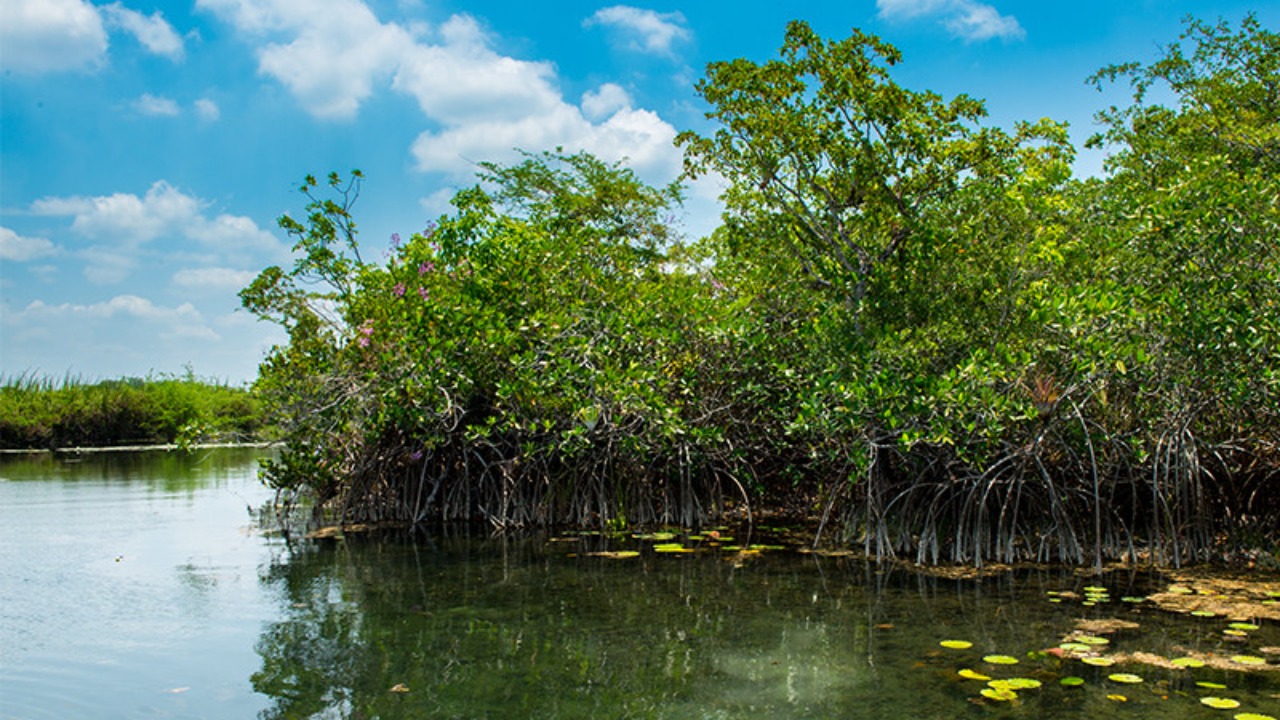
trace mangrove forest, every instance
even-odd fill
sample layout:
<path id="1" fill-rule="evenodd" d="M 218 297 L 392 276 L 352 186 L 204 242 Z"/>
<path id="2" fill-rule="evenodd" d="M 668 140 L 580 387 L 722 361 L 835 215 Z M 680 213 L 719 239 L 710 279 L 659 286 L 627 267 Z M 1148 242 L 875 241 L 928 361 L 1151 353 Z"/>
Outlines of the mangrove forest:
<path id="1" fill-rule="evenodd" d="M 680 133 L 685 175 L 672 186 L 651 187 L 625 165 L 558 148 L 527 152 L 514 164 L 479 163 L 476 184 L 455 194 L 452 212 L 384 250 L 361 247 L 354 212 L 365 177 L 360 172 L 304 180 L 305 213 L 279 221 L 296 243 L 294 265 L 268 268 L 240 295 L 246 309 L 288 331 L 262 364 L 254 392 L 284 439 L 262 476 L 287 499 L 307 497 L 321 523 L 402 526 L 472 521 L 498 528 L 696 528 L 779 516 L 810 521 L 815 541 L 846 544 L 874 558 L 977 565 L 1033 561 L 1099 566 L 1117 560 L 1168 566 L 1222 559 L 1277 564 L 1280 542 L 1280 36 L 1250 16 L 1237 25 L 1194 21 L 1151 62 L 1104 66 L 1087 83 L 1128 89 L 1123 105 L 1100 108 L 1090 146 L 1106 150 L 1106 170 L 1094 178 L 1073 175 L 1076 151 L 1062 122 L 1036 118 L 1007 129 L 988 122 L 982 100 L 903 87 L 892 76 L 902 53 L 869 33 L 827 40 L 799 20 L 788 25 L 776 59 L 712 62 L 696 86 L 712 130 Z M 685 238 L 676 219 L 689 179 L 723 183 L 723 222 L 707 237 Z"/>

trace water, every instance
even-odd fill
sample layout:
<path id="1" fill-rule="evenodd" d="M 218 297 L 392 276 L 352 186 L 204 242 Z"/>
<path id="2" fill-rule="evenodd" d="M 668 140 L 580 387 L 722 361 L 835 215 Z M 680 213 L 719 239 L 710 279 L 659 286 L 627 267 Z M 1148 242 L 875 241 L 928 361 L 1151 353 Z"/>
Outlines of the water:
<path id="1" fill-rule="evenodd" d="M 1223 638 L 1224 619 L 1178 616 L 1118 598 L 1150 592 L 1149 579 L 1120 575 L 1106 578 L 1114 602 L 1094 607 L 1048 602 L 1047 591 L 1076 590 L 1095 581 L 1057 570 L 1029 571 L 981 580 L 950 581 L 896 570 L 882 572 L 854 560 L 772 552 L 734 558 L 722 551 L 657 556 L 641 540 L 624 541 L 645 553 L 631 560 L 591 557 L 587 551 L 618 548 L 597 537 L 551 542 L 455 533 L 407 540 L 355 538 L 293 546 L 255 529 L 249 508 L 270 499 L 254 478 L 254 453 L 239 450 L 188 457 L 173 452 L 93 457 L 71 465 L 55 459 L 0 462 L 0 718 L 1099 718 L 1229 718 L 1239 711 L 1280 715 L 1280 673 L 1161 669 L 1134 663 L 1096 669 L 1074 661 L 1026 654 L 1056 645 L 1079 617 L 1128 619 L 1142 627 L 1111 636 L 1123 652 L 1253 654 L 1280 643 L 1280 624 L 1263 621 L 1241 644 Z M 982 683 L 957 678 L 963 666 L 997 677 L 1041 678 L 1044 688 L 1021 692 L 1016 706 L 979 700 Z M 1238 699 L 1238 711 L 1211 710 L 1198 701 L 1208 693 Z M 1017 656 L 1021 663 L 1006 669 L 981 661 L 990 652 Z M 1124 686 L 1106 679 L 1114 671 L 1140 674 L 1144 683 Z M 953 637 L 975 643 L 969 650 L 945 650 L 937 642 Z M 1083 676 L 1086 686 L 1066 690 L 1056 680 L 1066 674 Z M 1198 689 L 1195 680 L 1221 682 L 1227 690 Z"/>

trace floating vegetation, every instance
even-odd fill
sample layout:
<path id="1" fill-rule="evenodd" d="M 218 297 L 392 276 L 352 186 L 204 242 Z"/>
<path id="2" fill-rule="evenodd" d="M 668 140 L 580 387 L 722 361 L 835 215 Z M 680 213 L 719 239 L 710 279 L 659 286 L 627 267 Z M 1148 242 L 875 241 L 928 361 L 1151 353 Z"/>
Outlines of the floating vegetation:
<path id="1" fill-rule="evenodd" d="M 1007 689 L 997 689 L 988 687 L 983 689 L 980 694 L 989 699 L 1000 702 L 1006 702 L 1016 700 L 1018 696 L 1013 690 Z"/>
<path id="2" fill-rule="evenodd" d="M 968 649 L 972 647 L 972 642 L 961 640 L 944 640 L 939 643 L 942 647 L 950 649 Z"/>
<path id="3" fill-rule="evenodd" d="M 1125 696 L 1120 694 L 1109 694 L 1106 696 L 1108 700 L 1119 702 L 1127 702 L 1129 699 Z"/>
<path id="4" fill-rule="evenodd" d="M 1107 657 L 1099 657 L 1092 656 L 1080 658 L 1081 662 L 1092 666 L 1101 667 L 1108 667 L 1115 664 L 1115 660 Z"/>
<path id="5" fill-rule="evenodd" d="M 1074 641 L 1087 646 L 1095 646 L 1106 645 L 1110 643 L 1109 639 L 1103 637 L 1090 635 L 1083 635 L 1075 637 Z"/>
<path id="6" fill-rule="evenodd" d="M 1037 689 L 1042 686 L 1041 681 L 1031 678 L 1021 677 L 1017 677 L 1001 681 L 991 681 L 992 686 L 995 687 L 994 683 L 1001 682 L 1003 686 L 1014 690 Z"/>
<path id="7" fill-rule="evenodd" d="M 991 664 L 1000 665 L 1011 665 L 1016 664 L 1019 662 L 1017 658 L 1006 655 L 988 655 L 983 657 L 983 661 Z"/>
<path id="8" fill-rule="evenodd" d="M 1125 596 L 1121 598 L 1122 602 L 1135 604 L 1140 603 L 1147 601 L 1146 597 L 1129 596 Z"/>
<path id="9" fill-rule="evenodd" d="M 959 676 L 965 679 L 981 681 L 986 681 L 991 680 L 990 676 L 985 675 L 968 668 L 964 668 L 957 672 Z"/>
<path id="10" fill-rule="evenodd" d="M 1262 657 L 1245 655 L 1237 655 L 1230 658 L 1231 661 L 1239 664 L 1254 666 L 1266 664 L 1266 660 Z"/>
<path id="11" fill-rule="evenodd" d="M 1209 681 L 1196 681 L 1196 686 L 1206 689 L 1223 690 L 1227 688 L 1227 686 L 1223 684 Z"/>
<path id="12" fill-rule="evenodd" d="M 686 547 L 679 543 L 661 543 L 653 546 L 653 550 L 658 553 L 669 554 L 681 554 L 694 552 L 693 549 Z"/>
<path id="13" fill-rule="evenodd" d="M 636 539 L 649 541 L 662 542 L 673 540 L 676 536 L 675 532 L 664 531 L 658 532 L 634 534 L 631 536 Z"/>
<path id="14" fill-rule="evenodd" d="M 1234 716 L 1234 720 L 1277 720 L 1273 716 L 1249 712 L 1244 713 L 1239 713 Z"/>
<path id="15" fill-rule="evenodd" d="M 1260 629 L 1259 626 L 1251 623 L 1241 622 L 1233 622 L 1228 627 L 1235 630 L 1244 631 L 1255 631 Z"/>
<path id="16" fill-rule="evenodd" d="M 1209 707 L 1217 709 L 1233 709 L 1240 706 L 1240 702 L 1234 699 L 1217 697 L 1210 696 L 1201 698 L 1200 702 Z"/>
<path id="17" fill-rule="evenodd" d="M 1189 613 L 1193 616 L 1207 618 L 1216 617 L 1218 613 L 1208 610 L 1194 610 Z"/>
<path id="18" fill-rule="evenodd" d="M 635 551 L 625 551 L 600 551 L 587 553 L 588 556 L 595 557 L 599 557 L 609 559 L 626 559 L 639 557 L 641 552 Z"/>
<path id="19" fill-rule="evenodd" d="M 1108 676 L 1108 679 L 1114 682 L 1125 684 L 1138 684 L 1143 682 L 1143 679 L 1138 675 L 1127 673 L 1114 673 Z"/>
<path id="20" fill-rule="evenodd" d="M 1205 663 L 1199 659 L 1191 657 L 1180 657 L 1172 660 L 1170 663 L 1173 667 L 1180 668 L 1199 668 L 1204 667 Z"/>
<path id="21" fill-rule="evenodd" d="M 1084 685 L 1085 681 L 1083 678 L 1076 676 L 1067 676 L 1059 679 L 1059 684 L 1065 687 L 1078 687 Z"/>

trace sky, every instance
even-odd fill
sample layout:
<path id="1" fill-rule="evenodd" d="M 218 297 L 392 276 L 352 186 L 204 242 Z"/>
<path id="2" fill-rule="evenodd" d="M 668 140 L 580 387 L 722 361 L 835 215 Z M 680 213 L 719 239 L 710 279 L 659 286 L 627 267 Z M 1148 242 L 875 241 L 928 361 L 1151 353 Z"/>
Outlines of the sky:
<path id="1" fill-rule="evenodd" d="M 1185 16 L 1235 23 L 1252 10 L 1268 29 L 1280 26 L 1278 4 L 1180 0 L 1021 2 L 1010 0 L 845 0 L 841 2 L 703 1 L 679 4 L 489 0 L 199 0 L 174 1 L 0 0 L 0 377 L 103 379 L 186 374 L 229 384 L 247 383 L 282 331 L 240 309 L 237 293 L 268 265 L 290 265 L 290 241 L 275 225 L 279 215 L 303 213 L 302 177 L 360 169 L 367 176 L 354 209 L 365 259 L 382 256 L 393 233 L 412 235 L 447 210 L 453 192 L 474 183 L 476 162 L 516 160 L 519 150 L 588 150 L 609 161 L 624 160 L 648 183 L 667 183 L 678 175 L 682 157 L 672 141 L 680 130 L 714 131 L 693 88 L 709 62 L 744 57 L 760 62 L 776 56 L 788 20 L 805 19 L 825 38 L 842 39 L 855 27 L 881 36 L 905 54 L 893 77 L 906 88 L 986 99 L 990 123 L 1003 126 L 1044 117 L 1069 122 L 1077 147 L 1094 131 L 1093 113 L 1128 99 L 1122 87 L 1101 93 L 1083 81 L 1110 63 L 1151 60 L 1181 33 Z M 710 180 L 691 187 L 681 225 L 690 238 L 710 232 L 718 220 L 717 188 Z M 1101 173 L 1103 153 L 1082 150 L 1075 168 L 1081 176 Z"/>

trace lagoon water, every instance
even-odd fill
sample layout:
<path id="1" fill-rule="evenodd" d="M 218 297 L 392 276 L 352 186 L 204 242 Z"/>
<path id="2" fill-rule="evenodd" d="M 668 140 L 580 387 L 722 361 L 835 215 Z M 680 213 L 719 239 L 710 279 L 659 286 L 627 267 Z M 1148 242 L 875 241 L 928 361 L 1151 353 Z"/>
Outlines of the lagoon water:
<path id="1" fill-rule="evenodd" d="M 1264 623 L 1241 642 L 1222 635 L 1227 620 L 1170 615 L 1145 603 L 1119 602 L 1153 589 L 1143 576 L 1113 575 L 1103 579 L 1113 601 L 1086 608 L 1077 599 L 1051 604 L 1049 591 L 1078 590 L 1099 580 L 1059 570 L 1028 571 L 978 580 L 952 581 L 836 558 L 773 550 L 746 557 L 704 544 L 691 554 L 655 554 L 651 542 L 627 537 L 497 538 L 482 532 L 438 534 L 414 539 L 357 538 L 289 544 L 259 526 L 254 511 L 272 498 L 256 479 L 256 450 L 222 450 L 187 454 L 173 452 L 0 458 L 0 719 L 67 718 L 1229 718 L 1239 711 L 1280 715 L 1280 672 L 1165 670 L 1135 663 L 1103 669 L 1035 652 L 1056 645 L 1079 617 L 1120 618 L 1142 626 L 1111 637 L 1120 652 L 1256 654 L 1280 643 L 1280 626 Z M 1009 704 L 980 699 L 983 684 L 955 674 L 966 666 L 994 677 L 1030 677 L 1044 682 Z M 1199 701 L 1210 694 L 1239 700 L 1237 710 L 1213 710 Z M 636 548 L 640 557 L 612 560 L 589 552 Z M 1139 674 L 1142 684 L 1121 684 L 1107 679 L 1113 671 Z M 1016 657 L 1017 666 L 990 665 L 981 658 L 994 653 Z M 942 649 L 942 639 L 969 640 L 969 650 Z M 1081 688 L 1057 684 L 1067 674 L 1084 678 Z M 1226 689 L 1202 689 L 1195 681 L 1222 683 Z"/>

